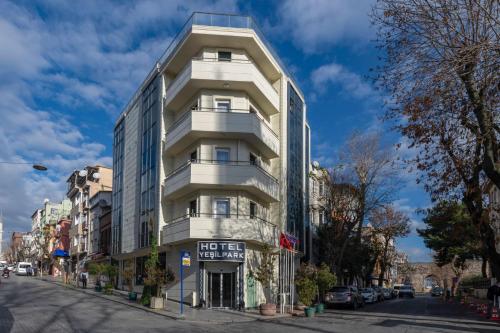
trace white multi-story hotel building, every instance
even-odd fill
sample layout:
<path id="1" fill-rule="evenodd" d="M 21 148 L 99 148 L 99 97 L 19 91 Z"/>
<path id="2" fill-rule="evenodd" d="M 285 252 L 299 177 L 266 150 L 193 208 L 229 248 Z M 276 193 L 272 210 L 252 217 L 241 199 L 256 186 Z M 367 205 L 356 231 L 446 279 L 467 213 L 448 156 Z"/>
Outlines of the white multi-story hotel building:
<path id="1" fill-rule="evenodd" d="M 280 232 L 286 232 L 299 239 L 298 248 L 306 256 L 307 199 L 309 159 L 309 128 L 306 121 L 306 109 L 302 93 L 252 19 L 246 16 L 194 13 L 148 75 L 117 121 L 114 129 L 112 248 L 113 258 L 119 260 L 121 271 L 127 266 L 135 266 L 137 288 L 143 283 L 144 265 L 152 240 L 159 242 L 160 263 L 175 273 L 176 281 L 167 286 L 169 298 L 179 300 L 179 258 L 181 251 L 191 252 L 191 266 L 184 271 L 184 303 L 212 308 L 223 307 L 235 308 L 254 307 L 265 301 L 261 286 L 253 278 L 260 259 L 259 253 L 264 243 L 277 248 Z"/>

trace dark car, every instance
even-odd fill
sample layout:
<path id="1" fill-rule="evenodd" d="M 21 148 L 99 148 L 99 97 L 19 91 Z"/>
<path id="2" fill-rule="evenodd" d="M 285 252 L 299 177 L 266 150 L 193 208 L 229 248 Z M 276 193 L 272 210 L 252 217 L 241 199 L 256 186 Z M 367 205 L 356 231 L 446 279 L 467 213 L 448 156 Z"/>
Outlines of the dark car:
<path id="1" fill-rule="evenodd" d="M 444 292 L 443 288 L 439 287 L 433 287 L 431 291 L 431 296 L 441 296 L 445 293 Z"/>
<path id="2" fill-rule="evenodd" d="M 357 287 L 353 286 L 336 286 L 329 290 L 325 295 L 325 302 L 327 306 L 348 306 L 356 309 L 363 306 L 364 304 L 363 296 Z"/>
<path id="3" fill-rule="evenodd" d="M 404 285 L 399 288 L 399 290 L 398 294 L 399 298 L 407 297 L 414 298 L 415 296 L 415 292 L 414 288 L 410 285 Z"/>

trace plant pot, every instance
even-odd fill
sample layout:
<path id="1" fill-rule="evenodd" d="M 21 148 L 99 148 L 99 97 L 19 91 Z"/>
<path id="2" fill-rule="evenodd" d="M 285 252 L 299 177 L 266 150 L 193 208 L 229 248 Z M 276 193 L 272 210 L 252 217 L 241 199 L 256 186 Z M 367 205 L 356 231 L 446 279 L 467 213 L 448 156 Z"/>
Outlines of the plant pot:
<path id="1" fill-rule="evenodd" d="M 314 307 L 306 307 L 304 310 L 306 318 L 307 317 L 314 317 L 314 313 L 316 312 L 316 308 Z"/>
<path id="2" fill-rule="evenodd" d="M 102 286 L 99 285 L 95 285 L 95 288 L 94 288 L 96 292 L 102 292 Z"/>
<path id="3" fill-rule="evenodd" d="M 260 308 L 260 314 L 264 316 L 274 316 L 276 313 L 276 304 L 264 303 L 266 304 L 261 304 L 259 310 Z"/>
<path id="4" fill-rule="evenodd" d="M 324 304 L 322 303 L 318 303 L 317 305 L 316 303 L 315 309 L 316 313 L 322 314 L 323 312 L 324 314 Z"/>
<path id="5" fill-rule="evenodd" d="M 108 295 L 112 295 L 113 293 L 113 289 L 109 288 L 106 288 L 104 291 L 105 294 Z"/>
<path id="6" fill-rule="evenodd" d="M 128 295 L 128 299 L 131 301 L 137 301 L 137 293 L 135 292 L 129 292 Z"/>
<path id="7" fill-rule="evenodd" d="M 163 309 L 164 307 L 164 299 L 161 297 L 151 297 L 150 306 L 150 308 L 155 309 Z"/>

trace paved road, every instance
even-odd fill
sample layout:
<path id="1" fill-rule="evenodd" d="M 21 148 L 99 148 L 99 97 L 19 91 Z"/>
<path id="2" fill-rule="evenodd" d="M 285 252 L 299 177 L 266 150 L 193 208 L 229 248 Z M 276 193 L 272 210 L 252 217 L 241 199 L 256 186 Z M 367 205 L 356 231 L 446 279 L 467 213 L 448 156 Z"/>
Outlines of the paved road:
<path id="1" fill-rule="evenodd" d="M 245 332 L 273 333 L 284 332 L 346 332 L 351 333 L 392 332 L 465 332 L 500 333 L 500 324 L 485 321 L 457 306 L 442 305 L 439 300 L 428 297 L 418 297 L 414 299 L 394 300 L 367 306 L 360 311 L 338 310 L 329 310 L 324 314 L 313 319 L 305 318 L 289 318 L 278 320 L 227 324 L 191 323 L 170 319 L 103 299 L 81 293 L 46 282 L 24 277 L 13 277 L 7 280 L 2 280 L 0 287 L 0 333 L 9 332 L 66 332 L 183 332 Z"/>

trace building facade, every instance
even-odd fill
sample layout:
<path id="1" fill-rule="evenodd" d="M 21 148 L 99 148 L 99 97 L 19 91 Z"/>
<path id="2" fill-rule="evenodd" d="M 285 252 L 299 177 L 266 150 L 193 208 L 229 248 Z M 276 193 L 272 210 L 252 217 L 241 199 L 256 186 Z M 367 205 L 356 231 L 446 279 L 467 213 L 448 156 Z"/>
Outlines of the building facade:
<path id="1" fill-rule="evenodd" d="M 286 232 L 297 238 L 301 253 L 307 256 L 307 224 L 309 145 L 309 129 L 306 122 L 306 108 L 303 95 L 251 18 L 242 16 L 194 13 L 142 84 L 116 123 L 114 133 L 112 219 L 112 258 L 119 260 L 121 270 L 128 266 L 135 266 L 136 286 L 140 287 L 144 273 L 144 264 L 152 241 L 158 242 L 161 263 L 179 278 L 180 252 L 191 253 L 191 266 L 186 268 L 184 302 L 211 308 L 226 307 L 231 308 L 254 307 L 265 301 L 262 289 L 255 280 L 254 273 L 259 263 L 262 246 L 267 245 L 277 249 L 279 232 Z M 167 286 L 169 298 L 180 300 L 179 283 L 175 282 Z"/>
<path id="2" fill-rule="evenodd" d="M 99 191 L 90 198 L 90 228 L 89 233 L 90 237 L 89 254 L 92 259 L 97 260 L 102 260 L 109 259 L 111 243 L 111 203 L 112 191 Z"/>
<path id="3" fill-rule="evenodd" d="M 310 246 L 309 253 L 311 253 L 311 261 L 317 264 L 320 264 L 321 258 L 317 244 L 318 244 L 318 229 L 324 224 L 330 221 L 329 203 L 328 172 L 317 163 L 319 162 L 313 161 L 309 168 L 308 179 L 309 185 L 308 189 L 309 195 L 308 197 L 309 201 L 307 208 L 308 212 L 309 231 L 307 234 L 310 239 L 308 243 Z"/>
<path id="4" fill-rule="evenodd" d="M 495 235 L 496 245 L 496 251 L 500 253 L 500 190 L 490 182 L 487 185 L 487 189 L 489 201 L 489 213 L 491 225 Z"/>
<path id="5" fill-rule="evenodd" d="M 90 203 L 90 198 L 100 191 L 109 191 L 112 187 L 112 169 L 104 166 L 97 165 L 95 166 L 88 166 L 81 170 L 74 171 L 67 180 L 68 187 L 67 196 L 71 203 L 71 211 L 70 215 L 71 223 L 71 227 L 69 232 L 70 242 L 70 253 L 73 271 L 78 270 L 81 264 L 91 258 L 86 256 L 90 253 L 91 238 L 91 232 Z"/>

